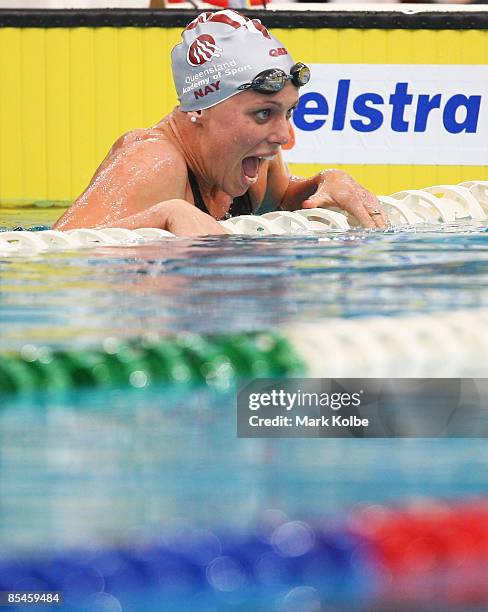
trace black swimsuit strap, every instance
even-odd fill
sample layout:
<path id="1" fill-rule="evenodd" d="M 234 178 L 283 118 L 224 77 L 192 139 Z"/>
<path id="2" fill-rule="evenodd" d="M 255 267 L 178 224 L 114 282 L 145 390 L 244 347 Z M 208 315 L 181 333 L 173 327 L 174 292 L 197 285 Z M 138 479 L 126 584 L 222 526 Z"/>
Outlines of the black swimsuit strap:
<path id="1" fill-rule="evenodd" d="M 253 214 L 253 208 L 249 192 L 247 192 L 241 196 L 234 198 L 229 210 L 229 216 L 232 217 L 248 214 L 247 215 Z M 199 210 L 210 215 L 210 213 L 204 201 L 195 176 L 189 167 L 188 170 L 188 177 L 195 204 Z"/>
<path id="2" fill-rule="evenodd" d="M 201 194 L 196 178 L 192 171 L 188 167 L 188 175 L 189 181 L 193 196 L 195 204 L 199 209 L 205 213 L 210 215 L 210 214 Z"/>
<path id="3" fill-rule="evenodd" d="M 231 217 L 243 215 L 253 215 L 253 208 L 250 196 L 249 191 L 247 191 L 241 196 L 234 198 L 229 211 Z"/>

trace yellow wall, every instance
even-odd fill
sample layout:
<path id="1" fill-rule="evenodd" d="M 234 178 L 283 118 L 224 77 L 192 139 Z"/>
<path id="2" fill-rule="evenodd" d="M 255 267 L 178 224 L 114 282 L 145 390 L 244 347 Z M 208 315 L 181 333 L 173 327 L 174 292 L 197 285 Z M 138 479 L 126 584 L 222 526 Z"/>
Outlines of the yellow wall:
<path id="1" fill-rule="evenodd" d="M 7 204 L 47 200 L 72 200 L 86 186 L 94 170 L 118 135 L 132 128 L 151 125 L 172 109 L 176 102 L 170 71 L 169 55 L 180 34 L 180 28 L 104 28 L 0 28 L 0 80 L 2 87 L 0 99 L 0 203 Z M 313 63 L 364 63 L 483 64 L 488 61 L 488 31 L 366 30 L 344 29 L 338 30 L 274 29 L 273 33 L 286 45 L 297 60 Z M 420 187 L 443 182 L 455 183 L 470 179 L 488 179 L 487 167 L 384 166 L 353 165 L 342 166 L 367 186 L 379 193 L 389 193 L 402 188 Z M 294 174 L 310 175 L 319 169 L 314 165 L 292 165 Z"/>

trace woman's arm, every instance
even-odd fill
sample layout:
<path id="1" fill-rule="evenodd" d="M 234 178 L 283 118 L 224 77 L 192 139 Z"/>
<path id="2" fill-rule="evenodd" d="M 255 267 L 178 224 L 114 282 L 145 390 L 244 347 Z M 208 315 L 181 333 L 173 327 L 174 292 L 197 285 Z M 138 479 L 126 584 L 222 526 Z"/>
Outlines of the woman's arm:
<path id="1" fill-rule="evenodd" d="M 270 164 L 268 169 L 267 198 L 272 198 L 284 210 L 293 211 L 302 208 L 337 207 L 353 215 L 363 226 L 373 228 L 378 227 L 383 228 L 388 227 L 388 219 L 376 196 L 357 183 L 351 176 L 340 170 L 325 170 L 308 179 L 299 177 L 290 176 L 288 170 L 280 152 Z"/>
<path id="2" fill-rule="evenodd" d="M 124 218 L 95 226 L 96 230 L 112 227 L 131 229 L 154 227 L 166 230 L 180 237 L 227 234 L 228 233 L 215 219 L 201 211 L 189 202 L 179 199 L 171 199 L 154 205 L 147 209 Z"/>
<path id="3" fill-rule="evenodd" d="M 175 199 L 185 200 L 187 181 L 187 171 L 186 164 L 179 153 L 171 144 L 161 139 L 154 138 L 134 141 L 117 149 L 104 160 L 86 189 L 56 223 L 54 229 L 64 230 L 84 227 L 115 226 L 125 219 L 146 211 L 156 204 Z"/>

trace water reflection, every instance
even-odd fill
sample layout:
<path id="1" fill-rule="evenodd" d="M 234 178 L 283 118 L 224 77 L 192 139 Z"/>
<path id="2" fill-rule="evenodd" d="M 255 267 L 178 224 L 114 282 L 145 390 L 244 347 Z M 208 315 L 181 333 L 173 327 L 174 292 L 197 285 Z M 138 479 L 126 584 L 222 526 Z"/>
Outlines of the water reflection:
<path id="1" fill-rule="evenodd" d="M 487 235 L 483 228 L 467 225 L 453 233 L 452 228 L 371 233 L 363 231 L 294 237 L 225 237 L 167 241 L 135 246 L 105 247 L 90 250 L 56 253 L 24 259 L 5 259 L 0 262 L 1 286 L 0 301 L 1 349 L 16 347 L 23 342 L 45 342 L 58 345 L 73 345 L 93 342 L 105 335 L 132 336 L 152 330 L 164 333 L 186 330 L 202 332 L 257 330 L 299 321 L 309 321 L 329 317 L 355 317 L 377 314 L 391 315 L 484 306 L 488 303 L 488 264 Z"/>
<path id="2" fill-rule="evenodd" d="M 483 439 L 414 439 L 236 439 L 235 418 L 235 388 L 223 393 L 213 389 L 163 386 L 144 389 L 116 389 L 68 393 L 42 398 L 16 398 L 3 403 L 0 413 L 0 542 L 4 552 L 10 548 L 63 547 L 94 541 L 99 543 L 130 542 L 165 529 L 174 529 L 181 521 L 205 528 L 249 529 L 272 511 L 292 520 L 345 519 L 344 511 L 353 511 L 357 504 L 403 504 L 431 498 L 450 500 L 481 496 L 486 492 L 487 456 Z"/>

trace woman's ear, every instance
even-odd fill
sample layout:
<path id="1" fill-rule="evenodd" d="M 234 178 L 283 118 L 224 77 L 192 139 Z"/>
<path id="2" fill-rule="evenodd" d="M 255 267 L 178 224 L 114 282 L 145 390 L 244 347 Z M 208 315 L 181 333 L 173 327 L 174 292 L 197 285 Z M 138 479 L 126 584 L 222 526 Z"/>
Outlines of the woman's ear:
<path id="1" fill-rule="evenodd" d="M 189 111 L 187 114 L 189 118 L 190 121 L 195 124 L 200 122 L 202 115 L 202 110 L 198 110 L 196 111 Z"/>

